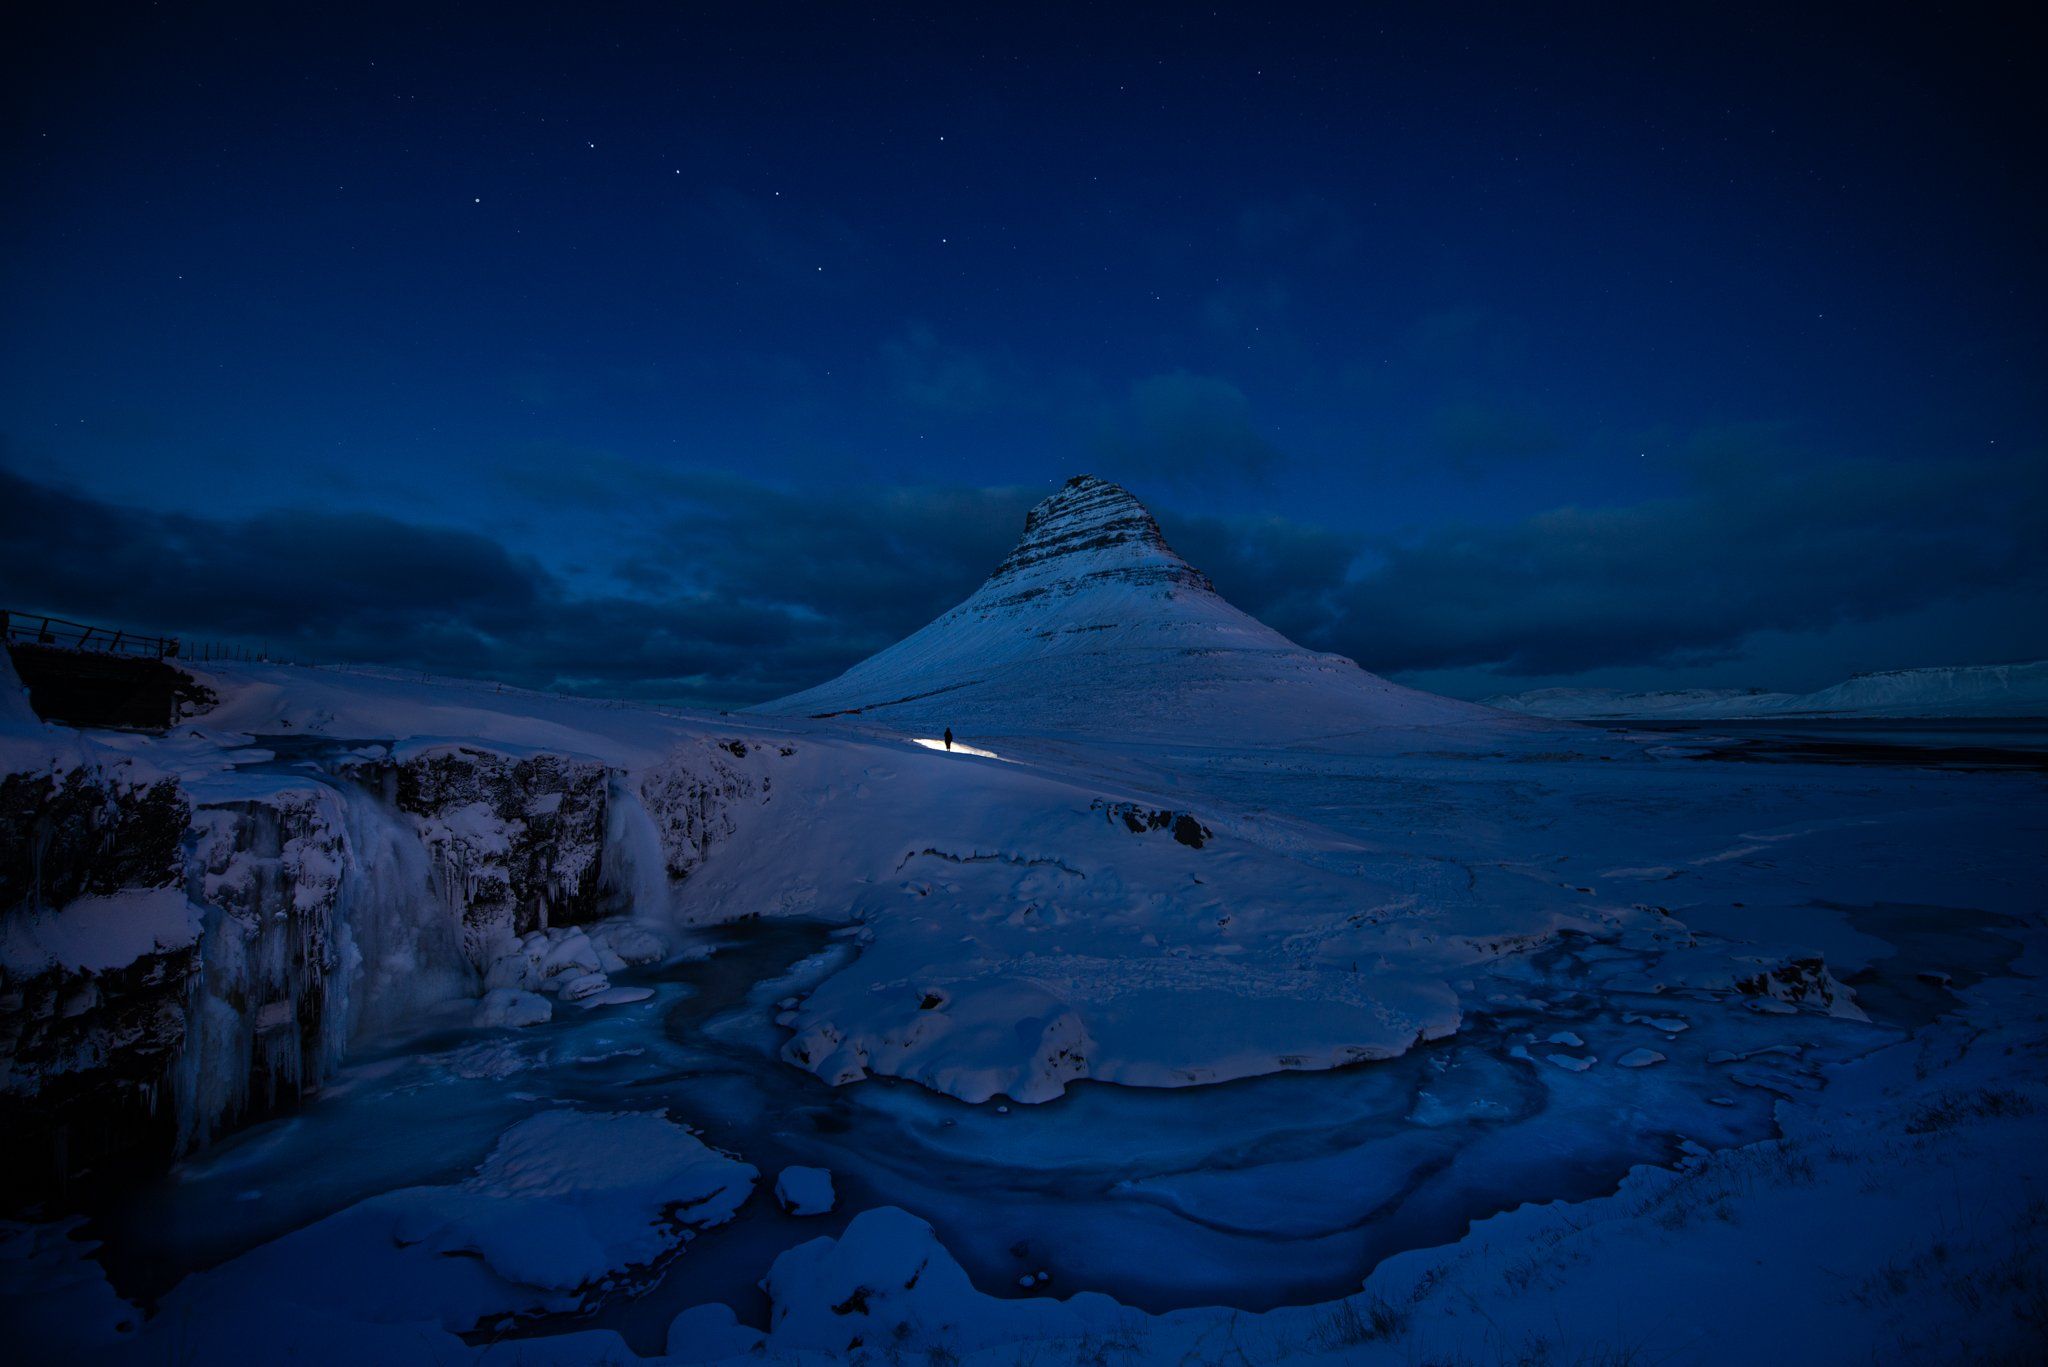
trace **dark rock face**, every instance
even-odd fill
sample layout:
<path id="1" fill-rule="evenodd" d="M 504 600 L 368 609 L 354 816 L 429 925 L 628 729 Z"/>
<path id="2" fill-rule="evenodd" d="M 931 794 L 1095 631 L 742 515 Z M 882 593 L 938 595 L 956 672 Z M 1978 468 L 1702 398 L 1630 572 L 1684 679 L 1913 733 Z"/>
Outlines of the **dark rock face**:
<path id="1" fill-rule="evenodd" d="M 85 894 L 168 886 L 178 881 L 182 871 L 181 842 L 189 822 L 190 810 L 175 779 L 137 780 L 124 778 L 121 766 L 78 765 L 69 769 L 7 774 L 0 778 L 0 914 L 19 908 L 57 907 Z"/>
<path id="2" fill-rule="evenodd" d="M 1167 809 L 1149 809 L 1132 802 L 1114 802 L 1098 799 L 1091 804 L 1091 810 L 1101 810 L 1112 825 L 1119 825 L 1134 834 L 1143 834 L 1151 831 L 1168 830 L 1179 843 L 1199 850 L 1214 834 L 1189 813 Z"/>
<path id="3" fill-rule="evenodd" d="M 395 768 L 395 798 L 398 808 L 412 817 L 462 913 L 471 957 L 481 960 L 487 947 L 502 934 L 522 935 L 541 926 L 579 924 L 601 913 L 600 867 L 606 827 L 606 786 L 610 771 L 600 763 L 546 753 L 516 760 L 485 751 L 458 747 L 418 757 Z"/>
<path id="4" fill-rule="evenodd" d="M 212 703 L 212 694 L 189 675 L 160 659 L 18 642 L 6 647 L 16 671 L 29 690 L 31 708 L 44 720 L 80 727 L 112 727 L 160 730 L 173 725 L 180 716 Z"/>
<path id="5" fill-rule="evenodd" d="M 173 1127 L 167 1080 L 188 1033 L 185 1003 L 198 968 L 198 946 L 139 956 L 121 967 L 95 971 L 54 966 L 16 973 L 0 966 L 0 1201 L 9 1207 L 61 1187 L 71 1172 L 119 1162 L 137 1152 L 169 1153 Z M 183 879 L 182 842 L 191 813 L 175 779 L 131 779 L 125 763 L 69 767 L 0 777 L 0 921 L 63 906 L 80 896 L 169 887 Z"/>
<path id="6" fill-rule="evenodd" d="M 0 984 L 0 1049 L 9 1059 L 5 1088 L 0 1090 L 0 1210 L 9 1210 L 62 1189 L 75 1174 L 115 1167 L 155 1165 L 169 1156 L 175 1145 L 175 1114 L 169 1098 L 169 1079 L 186 1039 L 185 997 L 198 968 L 197 946 L 143 957 L 119 969 L 75 975 L 54 968 L 34 977 Z"/>

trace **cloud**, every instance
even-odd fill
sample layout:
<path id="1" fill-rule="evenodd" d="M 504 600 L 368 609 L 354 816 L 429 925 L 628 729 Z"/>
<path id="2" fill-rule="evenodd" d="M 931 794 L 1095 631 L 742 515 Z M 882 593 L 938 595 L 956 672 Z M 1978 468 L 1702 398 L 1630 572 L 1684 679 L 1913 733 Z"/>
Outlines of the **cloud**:
<path id="1" fill-rule="evenodd" d="M 1122 405 L 1105 417 L 1096 439 L 1097 454 L 1107 469 L 1130 475 L 1153 475 L 1170 482 L 1212 484 L 1219 481 L 1252 484 L 1267 482 L 1285 460 L 1281 452 L 1253 425 L 1249 399 L 1233 383 L 1214 377 L 1175 372 L 1138 380 Z"/>
<path id="2" fill-rule="evenodd" d="M 1246 524 L 1236 534 L 1262 549 L 1245 575 L 1242 555 L 1211 570 L 1221 590 L 1299 638 L 1389 672 L 1466 667 L 1516 675 L 1569 675 L 1619 665 L 1686 666 L 1728 657 L 1759 633 L 1816 633 L 2033 585 L 2048 593 L 2039 547 L 2048 527 L 2048 480 L 2039 461 L 1855 461 L 1795 466 L 1746 440 L 1702 448 L 1682 495 L 1611 508 L 1563 507 L 1508 525 L 1444 525 L 1407 540 L 1304 537 L 1292 528 Z M 1332 582 L 1331 567 L 1347 548 L 1358 556 L 1353 571 Z"/>
<path id="3" fill-rule="evenodd" d="M 719 475 L 675 474 L 656 489 L 677 510 L 629 556 L 645 593 L 576 593 L 558 574 L 476 532 L 416 524 L 372 514 L 286 508 L 243 519 L 158 513 L 90 499 L 0 468 L 0 576 L 12 608 L 53 612 L 130 629 L 264 646 L 280 657 L 390 664 L 605 695 L 736 704 L 773 697 L 823 680 L 921 625 L 971 591 L 1010 547 L 1033 495 L 1030 491 L 932 488 L 803 495 Z M 618 485 L 646 498 L 648 470 L 636 469 L 637 481 Z"/>
<path id="4" fill-rule="evenodd" d="M 742 705 L 817 683 L 916 629 L 969 593 L 1010 548 L 1037 490 L 958 487 L 783 489 L 724 474 L 611 461 L 594 484 L 583 465 L 563 474 L 562 503 L 584 500 L 587 518 L 620 509 L 610 574 L 577 581 L 480 533 L 364 513 L 287 507 L 244 518 L 163 513 L 96 500 L 0 467 L 0 575 L 8 605 L 145 631 L 266 645 L 285 657 L 384 663 L 618 697 Z M 1988 621 L 1985 604 L 2042 601 L 2048 580 L 2038 549 L 2048 531 L 2048 474 L 2039 460 L 1795 463 L 1753 432 L 1697 443 L 1687 485 L 1673 496 L 1609 508 L 1561 507 L 1513 523 L 1442 525 L 1408 538 L 1384 538 L 1277 518 L 1161 515 L 1170 540 L 1235 603 L 1305 644 L 1346 654 L 1377 671 L 1563 676 L 1612 667 L 1685 667 L 1739 655 L 1754 640 L 1818 639 L 1847 628 L 1926 633 L 1944 621 Z M 2036 620 L 1985 638 L 1984 657 L 2048 653 L 2048 624 Z M 1936 640 L 1901 634 L 1898 659 L 1960 648 L 1953 630 Z M 531 498 L 556 497 L 531 470 Z"/>

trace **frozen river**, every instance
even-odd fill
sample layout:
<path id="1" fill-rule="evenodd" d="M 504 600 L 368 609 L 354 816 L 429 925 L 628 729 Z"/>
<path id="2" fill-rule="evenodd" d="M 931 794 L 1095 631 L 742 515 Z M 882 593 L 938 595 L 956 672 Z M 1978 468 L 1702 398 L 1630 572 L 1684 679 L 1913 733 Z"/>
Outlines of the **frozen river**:
<path id="1" fill-rule="evenodd" d="M 927 1218 L 984 1289 L 1100 1290 L 1150 1310 L 1218 1304 L 1255 1308 L 1341 1296 L 1389 1253 L 1456 1240 L 1470 1221 L 1529 1201 L 1578 1200 L 1609 1190 L 1632 1163 L 1669 1160 L 1686 1141 L 1715 1148 L 1767 1136 L 1774 1096 L 1811 1085 L 1817 1063 L 1869 1046 L 1869 1028 L 1803 1016 L 1761 1041 L 1756 1020 L 1698 1007 L 1573 992 L 1571 964 L 1546 965 L 1561 986 L 1543 1012 L 1509 1008 L 1475 1021 L 1455 1039 L 1385 1062 L 1177 1090 L 1081 1084 L 1050 1105 L 969 1105 L 887 1079 L 836 1089 L 777 1059 L 776 1005 L 851 953 L 824 924 L 756 921 L 706 934 L 715 954 L 626 978 L 657 989 L 647 1003 L 571 1013 L 523 1032 L 451 1028 L 371 1047 L 303 1110 L 249 1128 L 101 1209 L 94 1228 L 117 1286 L 141 1296 L 384 1189 L 460 1178 L 519 1119 L 561 1103 L 614 1110 L 663 1108 L 763 1171 L 765 1181 L 734 1222 L 699 1235 L 655 1283 L 605 1303 L 594 1319 L 651 1352 L 682 1308 L 718 1300 L 758 1323 L 767 1307 L 757 1284 L 777 1254 L 877 1205 L 897 1205 Z M 2003 941 L 1960 913 L 1947 925 L 1892 917 L 1898 939 L 1966 974 L 1998 968 Z M 833 1170 L 840 1209 L 822 1219 L 785 1216 L 767 1193 L 774 1173 L 791 1162 Z M 1664 1067 L 1583 1071 L 1528 1061 L 1529 1040 L 1550 1054 L 1616 1056 L 1651 1043 L 1671 1059 Z M 1901 965 L 1871 997 L 1909 1025 L 1939 993 Z M 484 1332 L 545 1332 L 566 1326 L 545 1321 Z M 1708 1065 L 1708 1056 L 1738 1051 L 1752 1061 Z"/>

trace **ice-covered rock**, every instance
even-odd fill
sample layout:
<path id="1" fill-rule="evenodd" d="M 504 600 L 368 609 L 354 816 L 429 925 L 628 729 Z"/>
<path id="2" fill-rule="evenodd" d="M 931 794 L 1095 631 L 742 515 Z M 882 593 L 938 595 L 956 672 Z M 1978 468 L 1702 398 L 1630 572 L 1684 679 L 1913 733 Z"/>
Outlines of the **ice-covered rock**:
<path id="1" fill-rule="evenodd" d="M 787 1213 L 802 1216 L 825 1214 L 833 1209 L 836 1199 L 831 1172 L 827 1169 L 793 1165 L 784 1168 L 778 1176 L 775 1192 L 777 1200 Z"/>
<path id="2" fill-rule="evenodd" d="M 591 919 L 600 911 L 609 770 L 604 764 L 574 756 L 544 752 L 515 758 L 478 745 L 430 745 L 387 770 L 372 761 L 362 770 L 379 782 L 388 771 L 397 807 L 413 819 L 448 894 L 460 909 L 465 937 L 476 958 L 493 942 L 551 924 L 569 924 Z"/>
<path id="3" fill-rule="evenodd" d="M 472 1015 L 472 1024 L 481 1027 L 523 1027 L 544 1023 L 552 1018 L 553 1008 L 548 999 L 537 994 L 516 989 L 499 987 L 491 989 L 480 999 Z"/>
<path id="4" fill-rule="evenodd" d="M 592 971 L 571 976 L 550 979 L 548 985 L 565 1002 L 576 1002 L 606 991 L 610 985 L 607 976 L 601 972 Z"/>
<path id="5" fill-rule="evenodd" d="M 655 994 L 653 989 L 642 987 L 612 986 L 575 1000 L 576 1004 L 586 1010 L 609 1006 L 633 1004 L 651 999 Z"/>
<path id="6" fill-rule="evenodd" d="M 668 757 L 642 774 L 637 792 L 651 823 L 668 878 L 685 880 L 708 859 L 714 846 L 736 834 L 734 811 L 743 805 L 766 802 L 771 780 L 765 773 L 757 779 L 742 765 L 752 755 L 757 763 L 763 756 L 738 739 L 678 746 Z"/>

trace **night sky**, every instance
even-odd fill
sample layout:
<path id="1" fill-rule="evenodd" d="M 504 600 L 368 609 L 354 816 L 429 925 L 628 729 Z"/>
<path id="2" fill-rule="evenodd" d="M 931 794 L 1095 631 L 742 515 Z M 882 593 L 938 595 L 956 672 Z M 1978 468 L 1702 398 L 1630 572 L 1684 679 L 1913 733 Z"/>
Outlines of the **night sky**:
<path id="1" fill-rule="evenodd" d="M 1861 669 L 2048 657 L 2042 106 L 2021 7 L 1516 7 L 616 5 L 15 5 L 1 44 L 0 605 L 255 644 L 303 658 L 384 662 L 618 696 L 738 705 L 820 681 L 966 596 L 1008 548 L 1030 503 L 1082 470 L 1127 484 L 1233 601 L 1295 637 L 1413 683 L 1470 696 L 1548 684 L 1819 686 Z"/>

